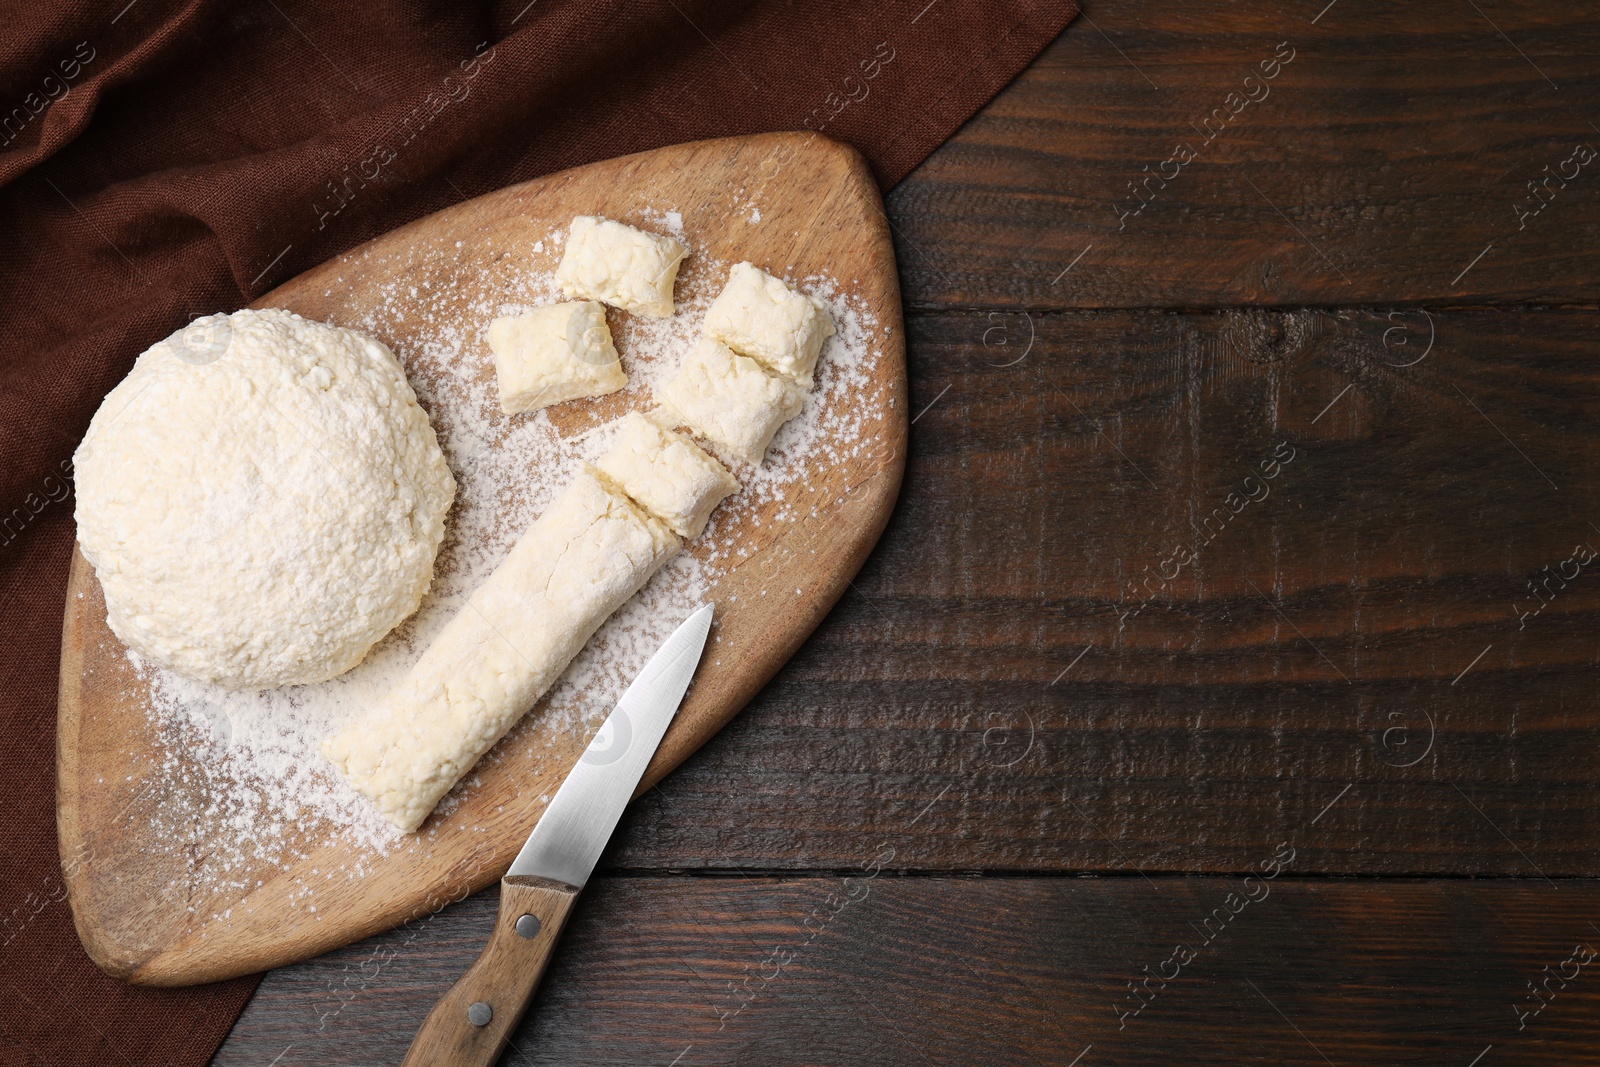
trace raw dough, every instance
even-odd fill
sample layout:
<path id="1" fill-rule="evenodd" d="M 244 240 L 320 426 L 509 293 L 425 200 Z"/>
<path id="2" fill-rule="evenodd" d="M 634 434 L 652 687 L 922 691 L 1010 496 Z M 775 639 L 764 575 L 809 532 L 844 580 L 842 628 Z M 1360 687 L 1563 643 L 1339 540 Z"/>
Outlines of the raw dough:
<path id="1" fill-rule="evenodd" d="M 676 376 L 660 391 L 660 398 L 670 412 L 696 431 L 754 465 L 759 465 L 777 429 L 800 412 L 804 404 L 805 390 L 793 381 L 769 374 L 754 360 L 737 354 L 719 341 L 702 336 L 685 358 Z"/>
<path id="2" fill-rule="evenodd" d="M 836 330 L 819 300 L 790 288 L 786 283 L 745 261 L 732 266 L 726 285 L 709 308 L 704 325 L 705 333 L 742 355 L 753 358 L 773 373 L 790 379 L 810 389 L 813 372 L 822 345 Z"/>
<path id="3" fill-rule="evenodd" d="M 679 536 L 689 539 L 699 535 L 718 502 L 739 489 L 739 484 L 720 463 L 682 435 L 661 427 L 638 412 L 629 412 L 615 424 L 616 433 L 609 450 L 596 461 L 596 468 L 631 499 L 668 525 Z"/>
<path id="4" fill-rule="evenodd" d="M 346 671 L 416 607 L 428 586 L 455 484 L 427 419 L 392 352 L 373 338 L 275 309 L 205 317 L 148 349 L 102 404 L 75 456 L 78 539 L 104 590 L 110 627 L 124 643 L 148 660 L 192 678 L 242 689 L 317 682 Z"/>
<path id="5" fill-rule="evenodd" d="M 624 388 L 627 382 L 606 322 L 603 304 L 589 299 L 541 307 L 521 316 L 496 318 L 488 328 L 487 337 L 495 362 L 502 409 L 508 414 L 529 411 L 577 398 L 600 396 Z"/>
<path id="6" fill-rule="evenodd" d="M 409 673 L 385 699 L 323 744 L 323 751 L 356 790 L 369 797 L 387 818 L 407 832 L 419 826 L 446 792 L 534 705 L 608 616 L 637 591 L 682 544 L 668 528 L 621 495 L 609 491 L 594 471 L 586 467 L 550 508 L 525 533 L 506 558 L 436 638 Z"/>
<path id="7" fill-rule="evenodd" d="M 571 224 L 564 253 L 555 275 L 567 297 L 600 300 L 607 304 L 646 315 L 664 317 L 674 314 L 673 290 L 679 266 L 689 249 L 675 238 L 649 233 L 607 219 L 579 215 Z"/>

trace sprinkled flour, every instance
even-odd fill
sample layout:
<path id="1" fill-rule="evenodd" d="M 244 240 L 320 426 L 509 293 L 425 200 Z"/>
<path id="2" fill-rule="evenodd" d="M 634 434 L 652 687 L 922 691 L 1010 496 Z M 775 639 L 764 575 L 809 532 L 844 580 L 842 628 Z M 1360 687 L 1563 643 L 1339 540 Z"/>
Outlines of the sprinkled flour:
<path id="1" fill-rule="evenodd" d="M 605 449 L 605 420 L 564 437 L 545 411 L 506 417 L 501 411 L 484 334 L 491 319 L 563 298 L 548 270 L 518 272 L 510 286 L 460 312 L 462 291 L 408 282 L 391 282 L 382 305 L 346 324 L 388 340 L 399 322 L 426 341 L 394 348 L 430 418 L 459 487 L 431 588 L 418 612 L 377 645 L 358 667 L 324 684 L 239 693 L 188 680 L 127 654 L 151 690 L 151 720 L 160 737 L 164 779 L 182 782 L 190 810 L 163 810 L 175 842 L 187 838 L 197 818 L 222 829 L 224 838 L 195 874 L 213 890 L 256 885 L 252 870 L 264 860 L 283 863 L 305 855 L 310 845 L 337 836 L 352 846 L 351 877 L 407 839 L 337 776 L 316 750 L 319 742 L 395 685 L 431 640 L 573 475 L 576 463 Z M 839 332 L 826 343 L 806 408 L 780 431 L 761 470 L 729 463 L 745 489 L 716 510 L 709 527 L 603 626 L 544 699 L 480 764 L 480 768 L 516 754 L 572 750 L 574 738 L 591 734 L 653 651 L 714 589 L 717 579 L 749 555 L 748 534 L 761 507 L 780 522 L 798 519 L 783 502 L 788 490 L 871 444 L 864 431 L 891 401 L 874 381 L 876 323 L 834 278 L 819 275 L 789 279 L 825 301 Z M 630 380 L 623 397 L 627 406 L 645 411 L 693 340 L 729 264 L 701 258 L 692 284 L 678 284 L 678 313 L 670 318 L 611 315 L 615 340 Z M 643 214 L 644 225 L 682 237 L 684 220 L 676 210 L 652 210 Z M 447 814 L 481 781 L 475 768 L 437 809 Z M 558 255 L 565 233 L 557 228 L 531 247 Z"/>

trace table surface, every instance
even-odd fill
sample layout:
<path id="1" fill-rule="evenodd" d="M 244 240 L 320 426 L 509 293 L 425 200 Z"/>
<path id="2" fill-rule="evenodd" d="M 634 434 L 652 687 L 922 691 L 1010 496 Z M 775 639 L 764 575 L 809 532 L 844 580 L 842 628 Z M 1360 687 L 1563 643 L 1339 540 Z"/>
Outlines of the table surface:
<path id="1" fill-rule="evenodd" d="M 888 197 L 906 301 L 914 424 L 903 499 L 876 553 L 822 628 L 738 720 L 627 815 L 504 1062 L 606 1065 L 1285 1063 L 1567 1064 L 1594 1057 L 1600 1024 L 1600 753 L 1595 677 L 1600 606 L 1600 419 L 1593 278 L 1600 263 L 1600 21 L 1575 5 L 1428 0 L 1405 5 L 1243 2 L 1222 10 L 1157 0 L 1082 15 L 1024 74 Z M 269 975 L 214 1062 L 222 1066 L 398 1062 L 420 1020 L 480 950 L 494 916 L 492 891 L 372 940 Z"/>

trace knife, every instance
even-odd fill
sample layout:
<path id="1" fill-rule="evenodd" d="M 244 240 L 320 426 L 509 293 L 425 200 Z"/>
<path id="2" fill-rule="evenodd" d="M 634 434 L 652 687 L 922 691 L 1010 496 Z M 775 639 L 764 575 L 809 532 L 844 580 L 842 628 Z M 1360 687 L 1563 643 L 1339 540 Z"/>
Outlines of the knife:
<path id="1" fill-rule="evenodd" d="M 501 903 L 495 929 L 478 960 L 432 1009 L 403 1060 L 404 1067 L 489 1067 L 498 1059 L 531 1000 L 568 916 L 678 708 L 699 663 L 710 628 L 714 606 L 702 605 L 669 637 L 633 681 L 550 802 L 501 883 Z"/>

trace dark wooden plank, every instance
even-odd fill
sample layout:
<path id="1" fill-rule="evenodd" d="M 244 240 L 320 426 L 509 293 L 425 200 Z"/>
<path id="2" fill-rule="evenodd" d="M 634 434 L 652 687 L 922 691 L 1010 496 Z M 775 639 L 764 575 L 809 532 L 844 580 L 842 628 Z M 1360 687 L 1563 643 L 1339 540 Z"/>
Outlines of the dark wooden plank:
<path id="1" fill-rule="evenodd" d="M 1600 19 L 1592 6 L 1515 1 L 1477 7 L 1450 0 L 1391 5 L 1253 0 L 1223 6 L 1152 0 L 1097 8 L 1075 22 L 1039 60 L 889 196 L 909 303 L 926 305 L 1077 307 L 1342 304 L 1442 301 L 1591 301 L 1600 257 L 1600 159 L 1568 164 L 1580 144 L 1600 151 Z"/>
<path id="2" fill-rule="evenodd" d="M 1289 873 L 1251 878 L 872 878 L 872 865 L 889 843 L 866 841 L 852 877 L 769 878 L 613 878 L 596 880 L 581 900 L 552 967 L 502 1064 L 906 1064 L 1219 1064 L 1480 1063 L 1482 1067 L 1589 1062 L 1600 1039 L 1600 963 L 1577 964 L 1600 948 L 1600 885 L 1590 882 L 1301 880 Z M 496 897 L 492 890 L 424 922 L 270 974 L 214 1061 L 220 1067 L 396 1063 L 428 1010 L 476 956 L 493 922 Z M 1536 1001 L 1527 986 L 1564 970 L 1570 976 Z"/>
<path id="3" fill-rule="evenodd" d="M 1298 310 L 1214 313 L 921 314 L 910 319 L 914 424 L 904 496 L 876 555 L 817 635 L 729 730 L 636 808 L 607 862 L 616 867 L 846 867 L 877 837 L 897 834 L 898 866 L 931 869 L 1238 871 L 1286 837 L 1301 842 L 1301 869 L 1337 873 L 1600 874 L 1600 707 L 1595 680 L 1600 563 L 1565 583 L 1550 575 L 1583 543 L 1600 549 L 1600 395 L 1591 358 L 1600 312 L 1577 310 L 1408 313 Z M 1198 556 L 1169 584 L 1151 577 L 1181 544 Z M 1519 620 L 1538 601 L 1527 583 L 1549 582 L 1543 613 Z"/>

